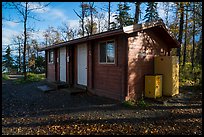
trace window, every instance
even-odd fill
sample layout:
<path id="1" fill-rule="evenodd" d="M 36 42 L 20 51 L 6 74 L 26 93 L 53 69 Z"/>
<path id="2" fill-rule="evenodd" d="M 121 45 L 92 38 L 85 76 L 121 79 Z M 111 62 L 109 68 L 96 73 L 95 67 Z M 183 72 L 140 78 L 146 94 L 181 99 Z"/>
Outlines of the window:
<path id="1" fill-rule="evenodd" d="M 100 63 L 105 63 L 109 64 L 107 63 L 114 64 L 115 62 L 115 46 L 114 41 L 109 41 L 105 42 L 101 42 L 99 46 L 100 48 L 99 47 L 100 51 Z"/>
<path id="2" fill-rule="evenodd" d="M 48 58 L 49 63 L 53 63 L 54 61 L 54 52 L 53 51 L 49 51 Z"/>

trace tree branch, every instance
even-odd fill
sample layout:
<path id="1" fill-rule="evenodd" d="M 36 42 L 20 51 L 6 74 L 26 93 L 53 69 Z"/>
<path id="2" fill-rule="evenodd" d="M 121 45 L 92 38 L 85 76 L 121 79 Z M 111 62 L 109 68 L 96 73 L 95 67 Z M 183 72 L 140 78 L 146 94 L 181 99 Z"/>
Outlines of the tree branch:
<path id="1" fill-rule="evenodd" d="M 81 20 L 82 18 L 73 8 L 74 11 Z"/>

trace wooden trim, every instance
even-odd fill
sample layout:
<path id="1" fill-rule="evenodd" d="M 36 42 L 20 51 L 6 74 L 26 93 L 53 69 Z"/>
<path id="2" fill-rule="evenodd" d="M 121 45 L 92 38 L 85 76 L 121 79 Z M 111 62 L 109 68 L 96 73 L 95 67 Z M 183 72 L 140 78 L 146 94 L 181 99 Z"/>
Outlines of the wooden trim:
<path id="1" fill-rule="evenodd" d="M 74 68 L 74 70 L 73 68 L 74 72 L 74 85 L 77 85 L 77 46 L 78 45 L 74 46 L 74 66 L 73 64 Z"/>
<path id="2" fill-rule="evenodd" d="M 69 78 L 68 80 L 69 75 L 68 72 L 69 72 L 68 68 L 69 69 L 68 67 L 69 65 L 67 61 L 68 53 L 68 46 L 66 46 L 65 48 L 66 52 L 65 50 L 66 53 L 66 57 L 65 61 L 66 59 L 65 65 L 66 63 L 66 83 L 69 83 Z"/>
<path id="3" fill-rule="evenodd" d="M 40 48 L 40 50 L 39 51 L 52 49 L 54 48 L 61 47 L 63 46 L 76 44 L 77 46 L 77 44 L 87 42 L 89 40 L 99 39 L 101 38 L 108 37 L 120 34 L 124 34 L 123 29 L 115 29 L 117 30 L 113 30 L 100 33 L 95 34 L 88 36 L 83 37 L 81 38 L 75 39 L 68 41 L 56 44 L 46 47 Z"/>
<path id="4" fill-rule="evenodd" d="M 109 39 L 100 41 L 98 41 L 97 46 L 98 50 L 97 48 L 98 52 L 98 64 L 100 65 L 109 66 L 113 66 L 111 65 L 117 66 L 117 50 L 118 50 L 117 46 L 117 42 L 115 41 L 118 41 L 114 38 Z M 107 60 L 107 55 L 106 58 L 106 63 L 101 63 L 100 60 L 100 43 L 106 42 L 107 43 L 109 41 L 114 41 L 114 47 L 115 45 L 114 50 L 115 50 L 114 53 L 114 63 L 108 63 Z"/>

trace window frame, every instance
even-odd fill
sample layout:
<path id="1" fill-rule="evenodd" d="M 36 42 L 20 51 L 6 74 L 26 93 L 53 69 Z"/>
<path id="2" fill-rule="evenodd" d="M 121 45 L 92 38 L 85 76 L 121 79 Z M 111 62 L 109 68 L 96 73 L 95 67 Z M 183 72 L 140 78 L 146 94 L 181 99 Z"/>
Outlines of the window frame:
<path id="1" fill-rule="evenodd" d="M 106 65 L 111 64 L 109 65 L 114 64 L 112 65 L 116 64 L 116 43 L 114 39 L 112 39 L 108 40 L 100 41 L 98 45 L 98 63 L 101 64 L 108 64 Z M 100 59 L 100 44 L 102 43 L 106 43 L 106 48 L 107 46 L 108 41 L 109 42 L 113 42 L 114 44 L 114 62 L 107 62 L 107 55 L 106 53 L 106 62 L 101 62 Z M 107 52 L 107 47 L 106 50 L 105 50 L 107 54 Z"/>
<path id="2" fill-rule="evenodd" d="M 48 64 L 54 64 L 54 50 L 49 50 L 48 53 Z M 51 58 L 51 52 L 53 55 L 52 61 Z"/>

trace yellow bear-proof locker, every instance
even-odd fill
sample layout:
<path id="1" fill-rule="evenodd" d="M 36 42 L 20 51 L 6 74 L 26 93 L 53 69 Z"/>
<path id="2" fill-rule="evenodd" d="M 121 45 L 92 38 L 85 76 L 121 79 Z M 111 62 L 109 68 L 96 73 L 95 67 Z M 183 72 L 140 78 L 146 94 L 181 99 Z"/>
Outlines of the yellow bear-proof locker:
<path id="1" fill-rule="evenodd" d="M 146 75 L 145 78 L 145 97 L 152 98 L 157 98 L 162 96 L 162 75 Z"/>
<path id="2" fill-rule="evenodd" d="M 178 56 L 158 56 L 154 58 L 154 73 L 157 74 L 161 74 L 163 75 L 162 88 L 162 95 L 167 96 L 173 96 L 179 93 L 179 69 Z"/>

